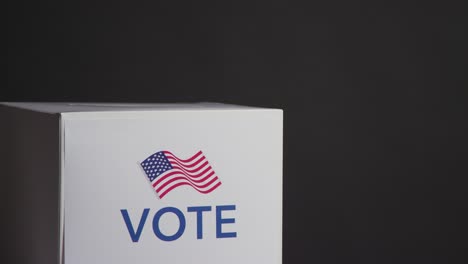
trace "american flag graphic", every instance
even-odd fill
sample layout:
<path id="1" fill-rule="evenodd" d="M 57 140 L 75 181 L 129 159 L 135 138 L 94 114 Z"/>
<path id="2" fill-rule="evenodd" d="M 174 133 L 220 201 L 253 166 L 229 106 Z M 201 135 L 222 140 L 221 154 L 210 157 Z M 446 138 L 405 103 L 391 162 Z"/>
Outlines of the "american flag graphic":
<path id="1" fill-rule="evenodd" d="M 190 186 L 199 192 L 205 194 L 210 193 L 221 185 L 221 183 L 208 161 L 201 151 L 198 152 L 190 158 L 184 160 L 179 158 L 169 151 L 164 150 L 153 154 L 140 163 L 143 169 L 160 199 L 161 199 L 175 188 L 186 185 Z"/>

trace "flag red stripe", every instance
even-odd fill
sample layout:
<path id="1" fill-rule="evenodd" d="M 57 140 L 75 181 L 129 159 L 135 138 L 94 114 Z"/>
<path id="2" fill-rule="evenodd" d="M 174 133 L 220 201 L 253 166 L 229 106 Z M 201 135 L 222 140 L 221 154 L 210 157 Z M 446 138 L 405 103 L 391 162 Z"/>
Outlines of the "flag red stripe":
<path id="1" fill-rule="evenodd" d="M 187 166 L 177 161 L 172 159 L 168 159 L 171 165 L 173 165 L 173 166 L 177 164 L 178 165 L 187 169 L 187 170 L 193 166 Z M 209 162 L 204 158 L 206 157 L 204 157 L 200 159 L 200 163 L 201 161 L 205 161 L 205 163 Z M 198 168 L 193 168 L 195 169 L 199 168 L 197 167 Z M 198 161 L 197 164 L 198 166 Z"/>
<path id="2" fill-rule="evenodd" d="M 205 160 L 205 157 L 203 156 L 195 162 L 191 164 L 187 165 L 181 163 L 176 159 L 170 156 L 166 156 L 168 159 L 170 163 L 174 163 L 173 162 L 185 167 L 189 168 L 193 167 L 197 165 L 204 160 Z"/>
<path id="3" fill-rule="evenodd" d="M 217 175 L 213 177 L 209 176 L 205 177 L 205 179 L 212 178 L 209 182 L 205 183 L 200 185 L 193 182 L 189 179 L 182 175 L 183 176 L 174 176 L 169 180 L 163 184 L 159 186 L 155 186 L 157 187 L 156 192 L 158 192 L 159 194 L 160 191 L 171 183 L 177 180 L 183 180 L 191 183 L 190 185 L 195 188 L 204 188 L 208 186 L 218 179 Z"/>
<path id="4" fill-rule="evenodd" d="M 175 164 L 171 162 L 171 165 L 174 167 L 179 167 L 188 173 L 192 174 L 197 172 L 200 171 L 200 170 L 208 165 L 208 161 L 205 161 L 203 164 L 194 169 L 189 169 L 184 166 L 180 164 L 179 163 Z"/>
<path id="5" fill-rule="evenodd" d="M 184 160 L 180 159 L 175 155 L 169 151 L 163 151 L 164 154 L 168 154 L 174 157 L 181 162 L 186 163 L 190 162 L 192 161 L 200 155 L 202 154 L 202 151 L 197 152 L 195 155 L 188 159 Z"/>
<path id="6" fill-rule="evenodd" d="M 197 178 L 204 174 L 205 173 L 210 170 L 212 170 L 212 167 L 211 166 L 205 167 L 205 169 L 201 172 L 197 174 L 190 173 L 185 170 L 184 169 L 177 166 L 172 168 L 180 170 L 182 171 L 189 177 L 193 178 Z"/>
<path id="7" fill-rule="evenodd" d="M 159 194 L 159 195 L 161 199 L 169 192 L 175 188 L 176 188 L 183 185 L 190 185 L 190 184 L 185 182 L 181 182 L 181 183 L 176 184 L 172 186 L 167 190 L 161 194 Z M 221 182 L 218 182 L 217 184 L 208 190 L 205 191 L 194 189 L 201 193 L 206 194 L 211 192 L 221 185 Z"/>
<path id="8" fill-rule="evenodd" d="M 161 182 L 162 182 L 168 178 L 171 177 L 175 175 L 184 175 L 187 179 L 196 183 L 200 183 L 201 182 L 206 181 L 207 178 L 213 176 L 214 172 L 215 171 L 212 171 L 206 176 L 200 179 L 194 179 L 188 176 L 182 172 L 180 171 L 172 171 L 174 172 L 170 172 L 165 175 L 161 176 L 163 177 L 158 177 L 158 179 L 153 183 L 153 187 L 155 187 L 161 184 Z"/>
<path id="9" fill-rule="evenodd" d="M 189 174 L 178 168 L 175 168 L 165 175 L 163 175 L 163 174 L 156 178 L 156 180 L 153 184 L 153 186 L 155 186 L 168 177 L 174 174 L 181 173 L 179 174 L 183 174 L 188 178 L 195 180 L 201 177 L 209 171 L 211 170 L 211 167 L 208 167 L 202 172 L 197 175 L 193 175 Z"/>

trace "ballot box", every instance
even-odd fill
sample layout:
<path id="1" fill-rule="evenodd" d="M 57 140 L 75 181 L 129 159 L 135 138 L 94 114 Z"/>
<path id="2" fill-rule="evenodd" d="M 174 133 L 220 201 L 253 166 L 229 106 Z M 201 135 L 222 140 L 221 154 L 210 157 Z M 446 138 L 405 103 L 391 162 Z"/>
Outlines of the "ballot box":
<path id="1" fill-rule="evenodd" d="M 282 260 L 282 110 L 213 103 L 162 104 L 48 103 L 0 103 L 1 177 L 5 195 L 7 230 L 12 256 L 22 263 L 103 264 L 155 263 L 174 264 L 200 263 L 207 264 L 279 264 Z"/>

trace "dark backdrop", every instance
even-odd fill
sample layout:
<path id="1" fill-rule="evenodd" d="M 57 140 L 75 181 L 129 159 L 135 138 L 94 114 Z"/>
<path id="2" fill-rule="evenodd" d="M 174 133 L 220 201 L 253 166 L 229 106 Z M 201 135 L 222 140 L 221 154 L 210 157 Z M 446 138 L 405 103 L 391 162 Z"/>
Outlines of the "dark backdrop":
<path id="1" fill-rule="evenodd" d="M 213 101 L 281 108 L 285 110 L 284 161 L 284 263 L 466 263 L 468 210 L 467 188 L 464 179 L 467 175 L 467 130 L 466 126 L 467 80 L 466 4 L 445 1 L 397 4 L 393 1 L 271 1 L 249 1 L 245 3 L 221 1 L 149 1 L 145 2 L 117 1 L 106 3 L 75 1 L 26 1 L 8 2 L 7 41 L 7 82 L 1 90 L 0 101 L 95 101 L 118 102 L 176 102 Z"/>

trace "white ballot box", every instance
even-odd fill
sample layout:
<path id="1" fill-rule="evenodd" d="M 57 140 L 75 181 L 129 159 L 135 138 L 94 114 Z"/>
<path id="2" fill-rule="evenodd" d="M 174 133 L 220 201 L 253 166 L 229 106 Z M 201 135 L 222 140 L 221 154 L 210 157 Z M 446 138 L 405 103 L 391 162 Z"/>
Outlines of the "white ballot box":
<path id="1" fill-rule="evenodd" d="M 172 104 L 0 103 L 2 188 L 6 190 L 6 217 L 8 221 L 7 233 L 13 246 L 11 253 L 24 263 L 101 264 L 151 264 L 155 263 L 174 264 L 200 263 L 207 264 L 279 264 L 282 260 L 282 110 L 211 103 Z"/>

